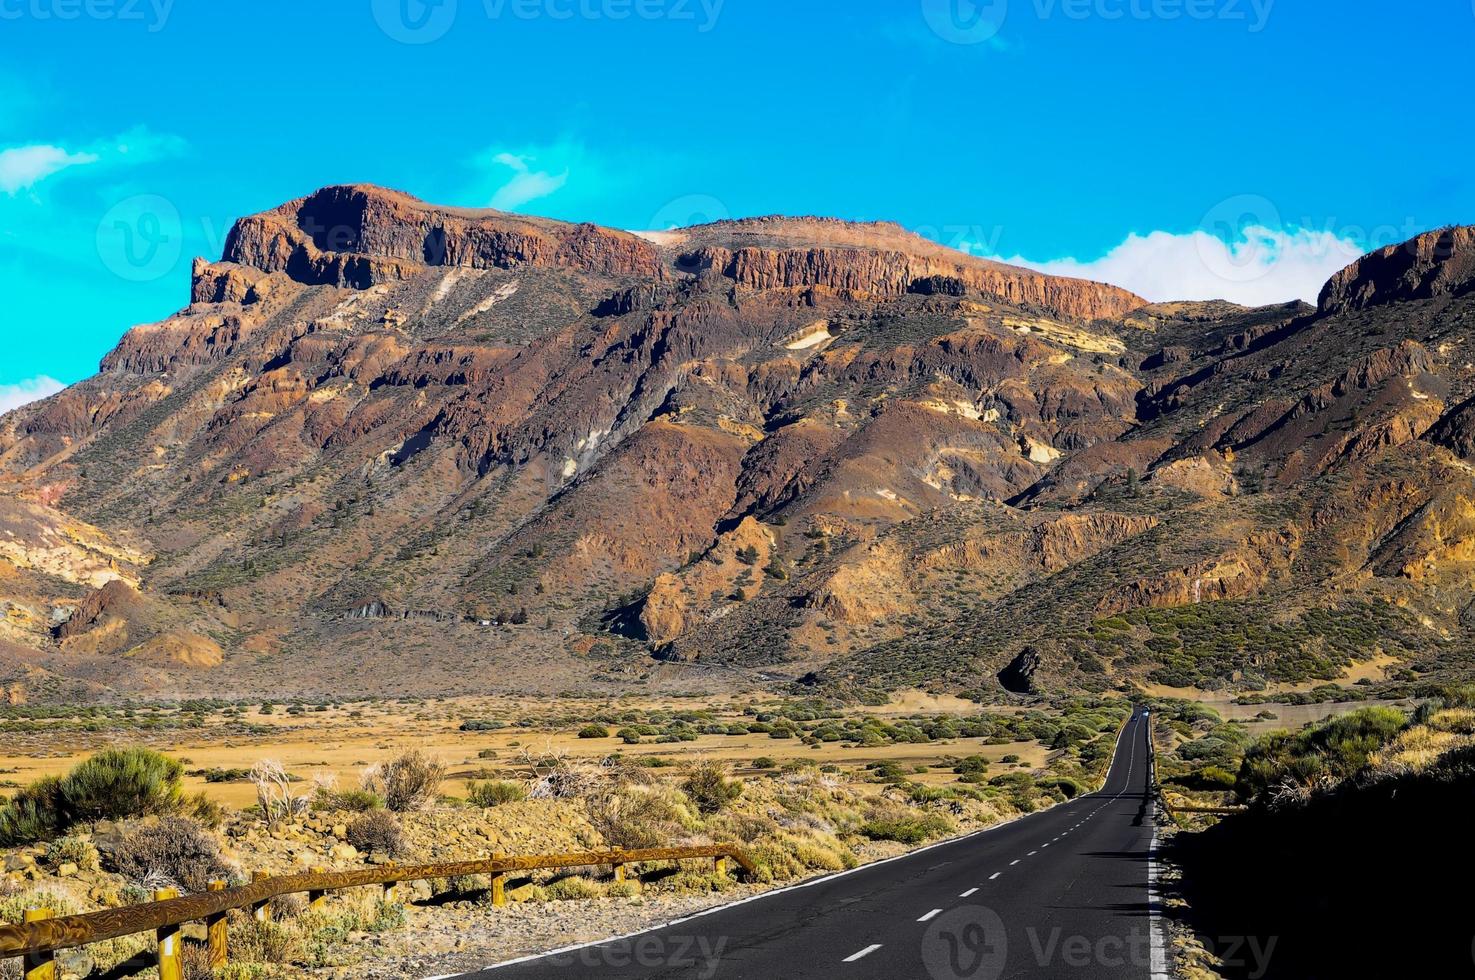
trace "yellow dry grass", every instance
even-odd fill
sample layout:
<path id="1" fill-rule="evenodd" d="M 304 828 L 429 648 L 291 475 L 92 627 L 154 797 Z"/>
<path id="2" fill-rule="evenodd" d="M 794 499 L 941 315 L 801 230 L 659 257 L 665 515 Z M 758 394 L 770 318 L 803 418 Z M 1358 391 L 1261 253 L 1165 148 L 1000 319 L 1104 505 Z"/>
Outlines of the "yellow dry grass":
<path id="1" fill-rule="evenodd" d="M 587 720 L 607 709 L 677 710 L 713 707 L 735 719 L 742 716 L 730 701 L 704 703 L 693 699 L 634 701 L 515 701 L 504 699 L 457 699 L 429 703 L 421 710 L 397 704 L 352 704 L 296 715 L 248 710 L 242 720 L 271 729 L 261 736 L 213 737 L 207 731 L 169 732 L 149 736 L 148 743 L 185 762 L 186 770 L 247 769 L 263 758 L 275 759 L 297 778 L 304 793 L 316 777 L 332 777 L 340 787 L 356 786 L 364 768 L 403 750 L 417 748 L 446 763 L 451 774 L 443 792 L 463 797 L 469 779 L 522 774 L 526 756 L 565 755 L 572 759 L 597 759 L 619 752 L 632 759 L 656 756 L 676 761 L 703 756 L 743 769 L 762 756 L 781 765 L 796 758 L 860 769 L 871 762 L 894 762 L 907 767 L 930 765 L 950 756 L 982 755 L 993 762 L 1010 753 L 1032 768 L 1043 768 L 1051 753 L 1035 741 L 987 746 L 974 739 L 862 747 L 828 743 L 811 747 L 796 739 L 773 739 L 764 734 L 702 735 L 696 741 L 626 745 L 618 738 L 579 739 L 580 722 L 474 732 L 459 731 L 463 718 L 508 720 L 552 714 Z M 26 752 L 9 742 L 0 751 L 1 778 L 24 784 L 43 776 L 64 773 L 101 747 L 145 741 L 135 733 L 70 734 L 49 744 L 44 752 Z M 974 703 L 908 691 L 890 705 L 865 711 L 897 717 L 921 713 L 975 714 L 981 709 Z M 255 801 L 254 788 L 247 782 L 206 782 L 202 776 L 187 776 L 185 786 L 230 807 L 243 807 Z M 949 782 L 957 777 L 947 771 L 914 776 L 923 783 Z"/>

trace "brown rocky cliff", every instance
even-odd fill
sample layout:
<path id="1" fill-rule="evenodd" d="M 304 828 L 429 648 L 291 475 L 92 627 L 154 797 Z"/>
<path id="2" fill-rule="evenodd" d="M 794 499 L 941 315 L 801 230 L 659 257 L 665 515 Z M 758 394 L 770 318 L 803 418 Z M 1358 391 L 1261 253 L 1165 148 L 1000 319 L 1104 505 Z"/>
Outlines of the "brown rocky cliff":
<path id="1" fill-rule="evenodd" d="M 731 250 L 719 247 L 704 247 L 683 257 L 684 267 L 715 271 L 742 284 L 760 289 L 820 286 L 866 297 L 892 297 L 912 291 L 937 292 L 939 282 L 967 287 L 1004 302 L 1039 306 L 1067 317 L 1086 320 L 1119 316 L 1144 305 L 1146 301 L 1120 288 L 1099 283 L 1055 277 L 959 255 L 956 259 L 934 254 L 915 254 L 900 250 L 821 246 L 790 249 L 747 247 Z"/>
<path id="2" fill-rule="evenodd" d="M 473 268 L 560 267 L 607 275 L 661 276 L 663 265 L 657 248 L 637 236 L 588 224 L 572 224 L 525 218 L 496 211 L 435 207 L 401 193 L 367 185 L 329 187 L 268 212 L 240 219 L 226 240 L 224 260 L 270 272 L 284 271 L 302 283 L 366 287 L 375 283 L 404 278 L 427 266 L 459 266 Z"/>
<path id="3" fill-rule="evenodd" d="M 1345 312 L 1393 302 L 1458 295 L 1475 288 L 1475 226 L 1461 226 L 1425 233 L 1401 244 L 1387 247 L 1364 256 L 1331 278 L 1320 295 L 1319 306 L 1322 312 Z"/>

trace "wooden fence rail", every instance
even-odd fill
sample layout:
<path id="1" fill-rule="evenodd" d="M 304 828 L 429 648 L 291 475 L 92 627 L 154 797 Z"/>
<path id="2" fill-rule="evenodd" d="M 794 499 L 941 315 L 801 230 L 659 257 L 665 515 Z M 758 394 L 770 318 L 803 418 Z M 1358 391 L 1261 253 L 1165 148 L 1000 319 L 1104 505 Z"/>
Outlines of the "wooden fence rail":
<path id="1" fill-rule="evenodd" d="M 1168 798 L 1157 778 L 1155 732 L 1155 715 L 1149 715 L 1149 770 L 1152 791 L 1168 815 L 1181 827 L 1182 823 L 1177 820 L 1179 814 L 1210 814 L 1224 816 L 1244 813 L 1249 808 L 1242 806 L 1208 806 L 1192 804 L 1175 804 Z"/>
<path id="2" fill-rule="evenodd" d="M 331 890 L 380 885 L 392 901 L 395 887 L 400 882 L 479 875 L 492 875 L 494 904 L 504 904 L 503 883 L 507 872 L 589 866 L 612 865 L 621 880 L 625 863 L 713 859 L 719 872 L 726 872 L 728 858 L 737 863 L 744 873 L 752 875 L 756 868 L 743 850 L 731 844 L 686 847 L 596 851 L 514 857 L 495 855 L 491 858 L 425 865 L 385 865 L 337 872 L 319 871 L 281 876 L 255 877 L 250 883 L 231 888 L 218 881 L 208 891 L 177 898 L 158 892 L 154 902 L 52 919 L 48 910 L 32 910 L 19 925 L 0 925 L 0 958 L 25 956 L 27 970 L 48 968 L 54 951 L 145 932 L 177 937 L 177 927 L 188 922 L 205 921 L 209 927 L 212 965 L 225 965 L 225 914 L 232 909 L 249 909 L 259 918 L 265 918 L 272 898 L 305 892 L 317 899 Z M 172 976 L 176 964 L 165 960 L 178 957 L 178 942 L 159 943 L 160 976 Z M 36 977 L 55 975 L 41 972 Z"/>

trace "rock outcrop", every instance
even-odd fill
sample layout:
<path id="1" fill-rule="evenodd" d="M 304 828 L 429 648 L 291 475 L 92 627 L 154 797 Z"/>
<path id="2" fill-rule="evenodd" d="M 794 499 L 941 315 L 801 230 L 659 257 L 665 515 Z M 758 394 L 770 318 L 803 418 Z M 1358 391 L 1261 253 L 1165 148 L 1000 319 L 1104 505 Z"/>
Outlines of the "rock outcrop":
<path id="1" fill-rule="evenodd" d="M 1347 312 L 1395 302 L 1461 295 L 1475 288 L 1475 227 L 1463 226 L 1428 232 L 1400 244 L 1386 247 L 1365 256 L 1332 277 L 1319 296 L 1319 309 L 1325 313 Z"/>
<path id="2" fill-rule="evenodd" d="M 607 275 L 661 276 L 662 266 L 656 248 L 636 236 L 587 224 L 570 225 L 493 211 L 433 207 L 410 196 L 368 185 L 329 187 L 274 210 L 239 220 L 226 239 L 224 260 L 268 272 L 284 272 L 300 283 L 367 288 L 377 283 L 407 278 L 425 267 L 512 268 L 527 266 L 565 268 Z"/>

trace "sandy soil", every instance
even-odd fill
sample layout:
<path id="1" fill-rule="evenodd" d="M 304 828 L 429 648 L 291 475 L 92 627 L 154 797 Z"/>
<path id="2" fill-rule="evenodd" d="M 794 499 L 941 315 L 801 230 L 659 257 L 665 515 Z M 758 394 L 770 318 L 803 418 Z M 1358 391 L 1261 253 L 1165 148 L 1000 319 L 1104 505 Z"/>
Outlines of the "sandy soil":
<path id="1" fill-rule="evenodd" d="M 187 770 L 247 769 L 263 758 L 275 759 L 303 781 L 332 777 L 341 786 L 356 786 L 364 768 L 405 749 L 418 748 L 444 761 L 453 776 L 444 787 L 448 795 L 464 795 L 467 779 L 518 773 L 526 755 L 566 754 L 571 757 L 600 758 L 619 751 L 630 757 L 706 757 L 723 760 L 742 770 L 762 756 L 781 764 L 796 757 L 860 768 L 871 762 L 892 761 L 908 766 L 932 764 L 947 756 L 981 754 L 993 761 L 1012 753 L 1032 767 L 1044 767 L 1050 753 L 1035 741 L 985 747 L 973 739 L 862 748 L 829 743 L 811 748 L 796 739 L 773 739 L 763 734 L 702 736 L 692 742 L 626 745 L 618 738 L 581 739 L 576 733 L 582 721 L 475 732 L 459 731 L 463 719 L 495 720 L 513 724 L 520 719 L 546 717 L 587 720 L 604 710 L 719 707 L 734 721 L 744 716 L 734 702 L 704 703 L 689 699 L 608 702 L 510 701 L 499 699 L 455 699 L 412 708 L 397 704 L 353 704 L 297 715 L 249 709 L 240 721 L 271 728 L 269 734 L 214 737 L 199 730 L 161 732 L 145 736 L 138 732 L 8 736 L 0 754 L 0 779 L 24 784 L 44 775 L 64 773 L 92 752 L 109 745 L 145 742 L 185 762 Z M 863 710 L 888 717 L 938 713 L 974 714 L 980 706 L 960 699 L 905 692 L 890 705 Z M 233 808 L 254 803 L 254 789 L 247 781 L 207 783 L 201 776 L 188 776 L 185 785 Z M 918 774 L 917 781 L 952 780 L 952 773 Z"/>

